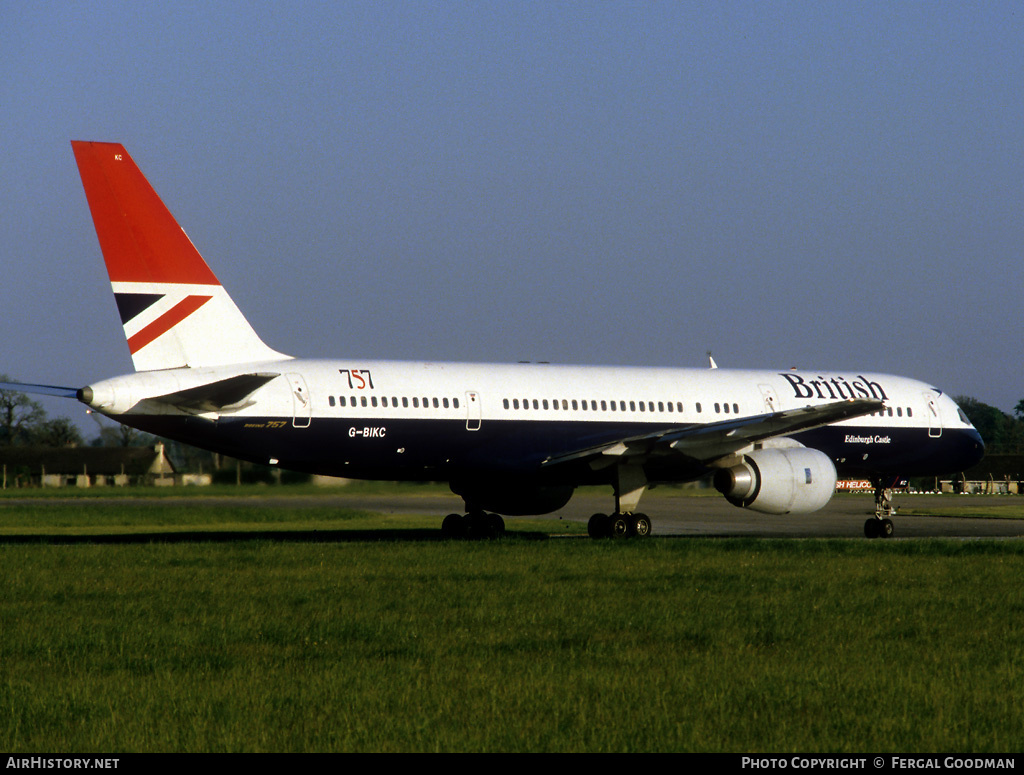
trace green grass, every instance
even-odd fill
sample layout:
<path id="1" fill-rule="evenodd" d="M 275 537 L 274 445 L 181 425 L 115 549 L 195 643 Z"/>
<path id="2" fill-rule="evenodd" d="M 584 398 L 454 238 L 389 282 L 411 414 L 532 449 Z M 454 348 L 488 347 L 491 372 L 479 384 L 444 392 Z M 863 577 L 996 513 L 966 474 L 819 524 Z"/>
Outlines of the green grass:
<path id="1" fill-rule="evenodd" d="M 652 539 L 636 542 L 573 540 L 525 541 L 514 537 L 496 542 L 373 541 L 288 543 L 270 540 L 126 545 L 0 544 L 0 748 L 27 752 L 234 751 L 1013 751 L 1023 748 L 1021 665 L 1024 661 L 1024 544 L 1016 541 L 908 541 Z M 252 514 L 212 508 L 190 517 L 168 503 L 159 518 L 251 524 Z M 266 523 L 291 524 L 295 510 L 266 508 Z M 9 515 L 14 503 L 0 510 L 9 531 L 30 514 Z M 103 508 L 97 504 L 77 525 L 103 521 Z"/>
<path id="2" fill-rule="evenodd" d="M 971 502 L 971 496 L 951 496 L 941 507 L 921 507 L 914 503 L 913 499 L 908 498 L 901 501 L 899 513 L 903 515 L 938 516 L 953 516 L 965 518 L 1010 519 L 1024 519 L 1024 499 L 1016 496 L 1006 496 L 999 499 L 987 498 L 981 506 Z"/>
<path id="3" fill-rule="evenodd" d="M 29 498 L 38 499 L 74 499 L 78 500 L 119 498 L 156 500 L 186 497 L 256 497 L 268 495 L 295 496 L 327 496 L 339 494 L 363 495 L 368 494 L 400 494 L 406 496 L 452 494 L 447 484 L 437 483 L 373 481 L 350 480 L 344 484 L 317 485 L 313 484 L 241 484 L 217 484 L 206 486 L 175 486 L 165 487 L 137 485 L 123 487 L 107 486 L 95 486 L 87 488 L 67 487 L 28 487 L 0 489 L 0 504 L 5 499 L 13 500 Z"/>
<path id="4" fill-rule="evenodd" d="M 269 529 L 287 530 L 385 527 L 394 521 L 372 512 L 323 506 L 272 508 L 262 505 L 257 501 L 249 505 L 220 504 L 215 497 L 198 503 L 180 504 L 170 500 L 120 500 L 113 504 L 92 502 L 87 499 L 70 503 L 50 503 L 38 504 L 12 503 L 0 505 L 0 535 L 35 534 L 53 535 L 110 532 L 130 533 L 185 530 L 235 530 L 239 531 Z M 403 518 L 399 524 L 408 527 L 420 526 L 415 518 Z M 437 526 L 438 519 L 424 517 L 422 526 Z"/>
<path id="5" fill-rule="evenodd" d="M 362 538 L 369 536 L 382 537 L 394 532 L 399 539 L 402 533 L 429 531 L 431 535 L 422 537 L 440 537 L 440 520 L 437 515 L 389 514 L 305 502 L 292 506 L 268 506 L 256 498 L 248 503 L 221 503 L 217 497 L 204 498 L 197 502 L 179 503 L 172 499 L 118 499 L 112 503 L 99 503 L 87 498 L 69 501 L 32 503 L 18 502 L 0 503 L 0 541 L 6 536 L 38 536 L 42 540 L 71 536 L 142 537 L 149 534 L 171 535 L 175 534 L 236 533 L 235 538 L 242 541 L 249 533 L 253 539 L 271 533 L 348 530 Z M 517 518 L 508 522 L 507 529 L 512 534 L 586 533 L 586 524 L 566 521 Z"/>

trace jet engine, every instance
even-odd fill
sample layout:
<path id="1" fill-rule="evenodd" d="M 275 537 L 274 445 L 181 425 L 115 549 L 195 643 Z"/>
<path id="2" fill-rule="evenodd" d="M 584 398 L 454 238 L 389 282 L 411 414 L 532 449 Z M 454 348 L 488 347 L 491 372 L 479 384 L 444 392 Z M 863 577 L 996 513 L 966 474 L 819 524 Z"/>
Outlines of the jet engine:
<path id="1" fill-rule="evenodd" d="M 714 476 L 713 485 L 734 505 L 769 514 L 807 513 L 819 510 L 827 504 L 835 490 L 837 475 L 833 461 L 822 452 L 804 447 L 760 449 L 745 455 L 741 463 L 732 467 L 719 469 Z"/>

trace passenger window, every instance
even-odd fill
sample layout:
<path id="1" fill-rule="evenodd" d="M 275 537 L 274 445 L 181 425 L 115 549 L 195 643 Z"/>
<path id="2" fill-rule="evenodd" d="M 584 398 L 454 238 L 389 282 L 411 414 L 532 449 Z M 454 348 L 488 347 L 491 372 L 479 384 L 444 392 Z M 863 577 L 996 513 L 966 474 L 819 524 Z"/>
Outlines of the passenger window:
<path id="1" fill-rule="evenodd" d="M 539 409 L 539 400 L 537 399 L 533 399 L 533 409 L 535 410 Z"/>
<path id="2" fill-rule="evenodd" d="M 433 407 L 435 408 L 439 408 L 439 401 L 437 397 L 433 398 Z"/>
<path id="3" fill-rule="evenodd" d="M 409 404 L 409 402 L 408 397 L 403 397 L 402 400 L 402 404 L 403 408 L 408 408 Z"/>
<path id="4" fill-rule="evenodd" d="M 549 408 L 547 399 L 544 399 L 542 403 L 543 409 L 546 410 Z"/>
<path id="5" fill-rule="evenodd" d="M 329 406 L 334 407 L 336 402 L 334 396 L 332 395 L 333 396 L 329 396 Z"/>
<path id="6" fill-rule="evenodd" d="M 362 407 L 366 408 L 368 404 L 367 399 L 364 395 L 362 398 L 361 396 L 361 403 Z"/>
<path id="7" fill-rule="evenodd" d="M 378 404 L 377 397 L 372 395 L 371 399 L 371 403 L 372 407 L 377 407 L 377 402 Z"/>
<path id="8" fill-rule="evenodd" d="M 453 407 L 456 409 L 460 408 L 459 407 L 459 399 L 454 397 L 453 402 Z"/>
<path id="9" fill-rule="evenodd" d="M 412 402 L 413 400 L 413 407 L 415 408 L 419 408 L 419 398 L 417 397 L 413 397 Z"/>
<path id="10" fill-rule="evenodd" d="M 443 397 L 443 408 L 449 408 L 449 400 L 446 396 L 444 399 Z"/>

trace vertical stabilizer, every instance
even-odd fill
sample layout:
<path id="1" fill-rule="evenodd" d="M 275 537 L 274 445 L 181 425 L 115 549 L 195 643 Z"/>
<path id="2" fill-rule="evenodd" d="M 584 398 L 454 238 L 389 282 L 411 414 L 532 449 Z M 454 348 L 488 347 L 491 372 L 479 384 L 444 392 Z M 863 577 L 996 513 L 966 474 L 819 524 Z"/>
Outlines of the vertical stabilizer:
<path id="1" fill-rule="evenodd" d="M 136 371 L 233 364 L 290 358 L 265 346 L 121 144 L 73 141 L 72 145 Z"/>

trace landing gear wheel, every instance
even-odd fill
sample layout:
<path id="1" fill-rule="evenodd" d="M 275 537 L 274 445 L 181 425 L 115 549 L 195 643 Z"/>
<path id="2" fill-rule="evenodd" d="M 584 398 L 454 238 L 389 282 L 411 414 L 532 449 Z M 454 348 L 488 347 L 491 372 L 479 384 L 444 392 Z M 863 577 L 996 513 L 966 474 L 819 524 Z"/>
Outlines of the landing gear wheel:
<path id="1" fill-rule="evenodd" d="M 650 520 L 646 514 L 636 514 L 633 518 L 634 521 L 632 533 L 638 537 L 645 537 L 651 534 L 651 524 Z"/>
<path id="2" fill-rule="evenodd" d="M 876 518 L 870 518 L 865 522 L 864 529 L 866 538 L 891 538 L 894 534 L 894 525 L 891 519 L 887 518 L 880 519 Z"/>
<path id="3" fill-rule="evenodd" d="M 459 514 L 452 513 L 445 517 L 442 523 L 442 534 L 448 538 L 457 538 L 465 536 L 467 524 L 465 518 Z"/>
<path id="4" fill-rule="evenodd" d="M 631 517 L 623 514 L 616 513 L 610 516 L 609 533 L 612 538 L 624 538 L 628 537 L 632 534 L 633 522 Z"/>
<path id="5" fill-rule="evenodd" d="M 482 538 L 489 539 L 500 537 L 505 531 L 505 525 L 503 520 L 499 515 L 482 512 L 473 512 L 462 517 L 462 522 L 465 527 L 463 535 L 472 539 Z"/>
<path id="6" fill-rule="evenodd" d="M 591 538 L 603 538 L 609 536 L 610 519 L 607 515 L 600 513 L 595 513 L 588 522 L 588 533 Z"/>
<path id="7" fill-rule="evenodd" d="M 503 536 L 505 532 L 505 524 L 502 518 L 497 514 L 492 513 L 485 515 L 485 527 L 486 537 L 491 538 L 499 538 Z"/>

